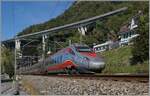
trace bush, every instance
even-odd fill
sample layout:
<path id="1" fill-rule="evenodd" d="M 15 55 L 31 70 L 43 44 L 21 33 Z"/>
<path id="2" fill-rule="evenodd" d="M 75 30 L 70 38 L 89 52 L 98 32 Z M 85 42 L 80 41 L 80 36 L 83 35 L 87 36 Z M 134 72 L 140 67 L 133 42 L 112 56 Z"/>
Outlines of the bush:
<path id="1" fill-rule="evenodd" d="M 2 73 L 7 73 L 8 74 L 10 78 L 14 75 L 14 56 L 13 52 L 9 49 L 5 47 L 1 47 L 2 51 L 1 52 L 1 61 Z"/>

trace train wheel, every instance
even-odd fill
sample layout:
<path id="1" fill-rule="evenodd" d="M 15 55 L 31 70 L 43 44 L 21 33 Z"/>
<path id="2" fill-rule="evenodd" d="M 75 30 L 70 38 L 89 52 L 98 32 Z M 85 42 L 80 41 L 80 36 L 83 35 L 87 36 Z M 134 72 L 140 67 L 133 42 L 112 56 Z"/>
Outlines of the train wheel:
<path id="1" fill-rule="evenodd" d="M 73 69 L 71 70 L 72 74 L 77 75 L 80 73 L 76 70 L 78 69 Z"/>
<path id="2" fill-rule="evenodd" d="M 48 71 L 46 70 L 44 74 L 47 75 L 48 75 Z"/>
<path id="3" fill-rule="evenodd" d="M 70 75 L 70 68 L 65 68 L 64 70 L 66 74 Z"/>
<path id="4" fill-rule="evenodd" d="M 70 75 L 76 75 L 80 73 L 74 68 L 67 68 L 66 67 L 65 72 Z"/>

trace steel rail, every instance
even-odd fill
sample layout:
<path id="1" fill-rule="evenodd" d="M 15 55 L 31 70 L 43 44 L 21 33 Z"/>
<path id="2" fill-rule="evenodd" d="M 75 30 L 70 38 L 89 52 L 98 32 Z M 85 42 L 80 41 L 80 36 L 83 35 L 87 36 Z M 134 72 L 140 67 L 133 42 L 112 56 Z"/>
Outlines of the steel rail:
<path id="1" fill-rule="evenodd" d="M 92 75 L 86 74 L 84 75 L 53 75 L 52 77 L 67 78 L 78 79 L 94 80 L 96 79 L 97 80 L 103 80 L 110 81 L 108 80 L 116 81 L 131 82 L 135 82 L 148 83 L 149 81 L 149 75 L 147 74 L 129 74 L 127 75 L 123 74 L 117 75 L 119 74 L 109 75 L 102 74 L 96 75 Z M 47 77 L 51 77 L 52 76 L 48 76 L 47 74 Z"/>
<path id="2" fill-rule="evenodd" d="M 32 76 L 36 76 L 49 77 L 64 78 L 79 79 L 93 80 L 97 79 L 95 80 L 105 80 L 109 81 L 107 80 L 118 81 L 131 82 L 135 82 L 148 83 L 149 81 L 149 74 L 110 74 L 112 75 L 108 74 L 95 74 L 97 75 L 87 74 L 73 75 L 61 74 L 55 75 L 57 74 L 49 75 L 42 75 L 38 74 L 40 75 L 30 75 Z"/>
<path id="3" fill-rule="evenodd" d="M 86 74 L 81 74 L 77 75 L 79 74 L 75 75 L 71 75 L 63 74 L 59 74 L 57 75 L 44 75 L 47 76 L 52 76 L 65 77 L 124 77 L 131 78 L 129 77 L 134 78 L 149 78 L 149 75 L 147 74 L 96 74 L 94 75 L 90 74 L 92 75 Z"/>

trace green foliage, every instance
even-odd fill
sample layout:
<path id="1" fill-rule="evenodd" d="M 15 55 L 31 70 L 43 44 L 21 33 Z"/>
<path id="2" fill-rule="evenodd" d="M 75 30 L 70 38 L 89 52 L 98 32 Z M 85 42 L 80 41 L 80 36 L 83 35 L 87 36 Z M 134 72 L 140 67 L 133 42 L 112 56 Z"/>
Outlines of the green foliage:
<path id="1" fill-rule="evenodd" d="M 111 74 L 116 73 L 148 73 L 149 71 L 148 62 L 147 60 L 140 64 L 136 65 L 130 65 L 130 58 L 132 55 L 131 50 L 132 50 L 131 46 L 127 46 L 123 47 L 116 49 L 111 50 L 100 53 L 98 54 L 104 56 L 106 63 L 106 67 L 103 71 L 103 73 Z"/>
<path id="2" fill-rule="evenodd" d="M 11 78 L 14 74 L 14 56 L 13 52 L 9 49 L 5 47 L 1 47 L 1 53 L 2 51 L 1 56 L 1 63 L 2 73 L 7 73 Z"/>
<path id="3" fill-rule="evenodd" d="M 116 33 L 118 33 L 120 28 L 123 24 L 127 23 L 130 18 L 136 14 L 140 10 L 148 14 L 148 6 L 149 6 L 147 1 L 136 1 L 128 2 L 122 1 L 118 2 L 112 1 L 81 1 L 79 2 L 74 2 L 70 8 L 68 9 L 61 15 L 46 22 L 39 24 L 33 25 L 25 29 L 20 33 L 18 35 L 28 34 L 29 33 L 36 32 L 44 30 L 58 26 L 66 24 L 71 23 L 88 18 L 105 13 L 119 8 L 126 7 L 124 6 L 128 7 L 128 10 L 122 13 L 120 13 L 117 15 L 115 15 L 102 19 L 102 21 L 96 23 L 96 26 L 92 27 L 95 29 L 91 30 L 88 29 L 88 31 L 84 42 L 88 43 L 86 44 L 97 43 L 101 43 L 107 40 L 107 33 L 111 31 L 112 30 Z M 60 40 L 61 40 L 64 42 L 69 42 L 66 40 L 71 39 L 74 41 L 79 42 L 79 36 L 76 36 L 79 34 L 77 30 L 75 29 L 71 29 L 73 30 L 69 30 L 68 34 L 70 35 L 66 36 L 66 34 L 60 36 L 56 36 L 56 35 L 51 37 L 51 40 L 54 40 L 54 38 Z M 60 31 L 60 33 L 64 33 L 66 31 Z"/>
<path id="4" fill-rule="evenodd" d="M 134 45 L 132 49 L 133 58 L 132 59 L 132 64 L 135 64 L 139 62 L 140 64 L 140 62 L 144 62 L 144 61 L 149 59 L 149 28 L 148 15 L 144 15 L 140 17 L 140 23 L 139 27 L 137 31 L 140 35 L 139 37 L 134 40 Z"/>

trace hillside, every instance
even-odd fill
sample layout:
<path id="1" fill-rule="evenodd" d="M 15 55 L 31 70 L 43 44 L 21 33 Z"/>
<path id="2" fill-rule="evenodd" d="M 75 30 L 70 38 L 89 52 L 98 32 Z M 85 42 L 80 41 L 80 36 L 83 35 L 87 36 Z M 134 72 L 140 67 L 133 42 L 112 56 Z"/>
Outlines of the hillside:
<path id="1" fill-rule="evenodd" d="M 124 6 L 128 7 L 128 10 L 126 12 L 120 13 L 122 14 L 112 16 L 102 21 L 97 21 L 95 25 L 90 28 L 89 27 L 88 32 L 84 38 L 84 43 L 91 44 L 95 42 L 96 43 L 101 43 L 107 40 L 107 33 L 113 30 L 116 34 L 118 32 L 121 26 L 127 23 L 129 19 L 133 16 L 140 10 L 144 13 L 142 14 L 148 15 L 148 2 L 142 2 L 138 1 L 134 2 L 121 2 L 109 1 L 111 2 L 103 1 L 81 1 L 79 2 L 74 2 L 73 5 L 62 14 L 59 16 L 55 18 L 43 23 L 30 26 L 22 31 L 17 35 L 21 35 L 39 31 L 44 30 L 58 26 L 66 24 L 71 23 L 84 19 L 98 15 L 114 10 L 119 8 L 126 7 Z M 56 35 L 50 36 L 50 40 L 54 40 L 61 41 L 68 43 L 68 39 L 70 39 L 74 42 L 79 42 L 78 36 L 79 38 L 79 34 L 76 29 L 73 30 L 69 30 L 70 33 L 66 34 L 63 33 L 66 31 L 60 31 L 62 32 Z"/>
<path id="2" fill-rule="evenodd" d="M 88 18 L 108 12 L 120 8 L 124 7 L 128 7 L 128 10 L 122 13 L 107 18 L 101 21 L 98 21 L 88 27 L 88 31 L 84 37 L 83 35 L 83 42 L 89 45 L 91 45 L 94 43 L 102 43 L 106 41 L 107 39 L 107 33 L 110 32 L 118 33 L 120 29 L 123 25 L 128 23 L 131 18 L 140 11 L 142 11 L 143 17 L 142 15 L 140 21 L 142 21 L 139 26 L 137 32 L 139 34 L 140 34 L 139 38 L 135 39 L 135 42 L 133 46 L 128 47 L 128 46 L 100 53 L 99 54 L 104 56 L 106 60 L 106 67 L 103 71 L 103 73 L 135 73 L 148 73 L 149 71 L 148 58 L 149 60 L 149 17 L 149 2 L 147 1 L 129 1 L 131 2 L 123 1 L 108 1 L 79 1 L 73 3 L 72 6 L 59 16 L 46 22 L 40 24 L 36 24 L 23 29 L 23 31 L 19 32 L 18 35 L 22 35 L 36 32 L 44 30 L 58 26 L 66 24 L 71 23 Z M 62 44 L 64 47 L 68 45 L 68 40 L 72 40 L 73 44 L 75 42 L 79 42 L 79 33 L 77 29 L 73 29 L 71 30 L 63 30 L 61 31 L 57 34 L 50 35 L 49 38 L 50 43 L 46 43 L 46 48 L 47 46 L 46 51 L 50 49 L 52 52 L 58 51 L 55 49 L 61 47 L 57 45 L 52 43 L 54 41 L 58 41 L 65 42 Z M 6 49 L 2 49 L 2 73 L 4 70 L 6 74 L 7 73 L 12 76 L 14 72 L 13 71 L 14 57 L 13 50 Z M 31 49 L 27 48 L 22 49 L 22 52 L 26 53 L 30 53 L 26 55 L 32 55 L 35 53 L 39 55 L 40 57 L 42 54 L 42 48 L 40 42 L 39 45 Z M 136 65 L 131 65 L 129 58 L 132 56 L 133 58 L 133 63 Z M 43 41 L 40 38 L 39 41 Z M 142 60 L 142 63 L 138 63 L 141 62 Z"/>
<path id="3" fill-rule="evenodd" d="M 117 73 L 149 73 L 149 66 L 148 61 L 144 61 L 143 63 L 140 63 L 136 65 L 131 65 L 130 62 L 130 58 L 132 55 L 131 50 L 131 46 L 124 46 L 126 47 L 117 48 L 119 49 L 115 49 L 108 51 L 103 52 L 98 54 L 101 55 L 105 58 L 106 63 L 106 67 L 103 71 L 103 73 L 110 73 L 108 74 Z"/>

